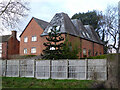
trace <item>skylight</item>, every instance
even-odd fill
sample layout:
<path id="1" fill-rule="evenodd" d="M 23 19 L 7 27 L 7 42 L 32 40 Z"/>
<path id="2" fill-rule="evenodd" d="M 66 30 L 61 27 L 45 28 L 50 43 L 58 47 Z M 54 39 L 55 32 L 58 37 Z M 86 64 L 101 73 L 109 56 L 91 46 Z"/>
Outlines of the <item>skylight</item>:
<path id="1" fill-rule="evenodd" d="M 53 27 L 49 27 L 47 33 L 50 33 L 52 28 Z"/>
<path id="2" fill-rule="evenodd" d="M 88 36 L 89 39 L 91 37 L 89 35 L 86 31 L 86 35 Z"/>

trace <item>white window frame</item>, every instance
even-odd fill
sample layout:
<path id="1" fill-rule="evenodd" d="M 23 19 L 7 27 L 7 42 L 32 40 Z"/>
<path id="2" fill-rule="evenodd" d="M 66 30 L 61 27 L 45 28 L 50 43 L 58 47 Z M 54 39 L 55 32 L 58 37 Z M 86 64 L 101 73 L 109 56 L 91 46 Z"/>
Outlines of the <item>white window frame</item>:
<path id="1" fill-rule="evenodd" d="M 85 36 L 86 38 L 86 36 L 85 32 L 82 32 L 83 36 Z"/>
<path id="2" fill-rule="evenodd" d="M 24 48 L 24 54 L 27 54 L 27 48 Z"/>
<path id="3" fill-rule="evenodd" d="M 83 48 L 83 55 L 87 55 L 87 51 L 86 48 Z"/>
<path id="4" fill-rule="evenodd" d="M 32 36 L 31 42 L 32 41 L 34 41 L 32 42 L 37 41 L 37 36 Z"/>
<path id="5" fill-rule="evenodd" d="M 91 36 L 87 33 L 86 33 L 88 37 L 89 39 L 90 37 Z"/>
<path id="6" fill-rule="evenodd" d="M 24 42 L 28 42 L 28 37 L 24 37 Z"/>
<path id="7" fill-rule="evenodd" d="M 31 53 L 36 53 L 36 47 L 32 47 L 31 49 Z"/>
<path id="8" fill-rule="evenodd" d="M 0 50 L 2 50 L 2 43 L 0 43 Z"/>
<path id="9" fill-rule="evenodd" d="M 47 33 L 50 33 L 52 28 L 53 27 L 49 27 Z"/>
<path id="10" fill-rule="evenodd" d="M 50 50 L 55 50 L 55 48 L 54 47 L 50 47 Z"/>

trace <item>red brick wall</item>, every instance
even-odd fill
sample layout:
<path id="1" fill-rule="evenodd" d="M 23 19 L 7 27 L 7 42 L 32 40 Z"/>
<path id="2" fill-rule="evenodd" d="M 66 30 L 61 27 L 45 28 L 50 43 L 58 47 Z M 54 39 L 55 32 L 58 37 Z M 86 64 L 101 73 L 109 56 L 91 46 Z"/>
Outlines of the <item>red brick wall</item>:
<path id="1" fill-rule="evenodd" d="M 2 59 L 6 59 L 7 57 L 7 42 L 3 42 L 2 45 Z"/>
<path id="2" fill-rule="evenodd" d="M 100 53 L 103 54 L 103 45 L 100 45 L 96 43 L 94 43 L 94 56 L 96 56 L 96 52 L 99 53 L 97 55 L 100 55 Z"/>
<path id="3" fill-rule="evenodd" d="M 33 18 L 23 33 L 20 40 L 20 55 L 25 55 L 24 53 L 24 48 L 27 48 L 27 53 L 26 55 L 31 55 L 31 49 L 32 47 L 36 47 L 37 50 L 35 54 L 33 55 L 40 55 L 45 47 L 43 44 L 45 42 L 47 42 L 46 37 L 46 36 L 41 37 L 40 35 L 43 33 L 43 29 L 36 23 L 34 19 Z M 64 36 L 66 40 L 67 37 L 69 42 L 71 42 L 73 47 L 76 45 L 77 45 L 80 50 L 79 57 L 83 57 L 83 52 L 82 54 L 84 47 L 87 51 L 87 57 L 89 56 L 88 53 L 89 50 L 91 50 L 91 56 L 93 56 L 93 42 L 87 40 L 81 39 L 81 38 L 66 34 L 67 35 L 63 34 L 62 33 L 63 38 Z M 98 44 L 94 44 L 94 49 L 96 53 L 97 50 L 99 54 L 101 52 L 102 55 L 103 53 L 103 46 Z M 31 40 L 32 36 L 35 36 L 33 35 L 37 36 L 37 40 L 36 42 L 32 42 Z M 24 41 L 24 37 L 28 37 L 28 41 L 26 44 Z"/>
<path id="4" fill-rule="evenodd" d="M 92 56 L 95 56 L 95 54 L 97 51 L 99 56 L 101 52 L 102 55 L 103 53 L 103 45 L 102 45 L 95 43 L 92 42 L 84 39 L 81 39 L 81 38 L 70 35 L 66 35 L 69 37 L 67 37 L 69 41 L 70 43 L 71 41 L 73 48 L 76 44 L 77 45 L 80 51 L 78 55 L 80 57 L 84 57 L 83 54 L 83 49 L 85 48 L 86 49 L 86 53 L 87 57 Z M 91 51 L 91 55 L 88 54 L 89 50 Z M 94 55 L 93 54 L 94 51 Z M 93 46 L 93 44 L 94 44 L 94 45 Z"/>
<path id="5" fill-rule="evenodd" d="M 19 42 L 16 38 L 12 37 L 8 40 L 8 57 L 12 55 L 18 55 L 19 53 Z"/>
<path id="6" fill-rule="evenodd" d="M 86 53 L 87 57 L 89 56 L 88 53 L 90 49 L 91 51 L 91 56 L 93 56 L 93 42 L 87 40 L 81 39 L 82 47 L 82 58 L 83 56 L 83 49 L 86 49 Z"/>
<path id="7" fill-rule="evenodd" d="M 36 23 L 34 19 L 33 18 L 25 30 L 25 33 L 24 31 L 20 39 L 20 55 L 31 55 L 31 49 L 32 47 L 36 47 L 36 53 L 32 54 L 35 55 L 40 55 L 42 51 L 45 47 L 44 47 L 43 43 L 46 42 L 46 37 L 43 37 L 39 36 L 43 33 L 43 29 Z M 32 40 L 31 42 L 32 36 L 35 36 L 33 35 L 37 36 L 37 41 L 33 42 Z M 28 37 L 28 42 L 25 43 L 24 41 L 24 37 Z M 24 48 L 27 48 L 27 54 L 24 54 Z"/>
<path id="8" fill-rule="evenodd" d="M 80 39 L 81 38 L 70 35 L 66 34 L 66 40 L 67 38 L 70 43 L 71 41 L 72 47 L 73 48 L 75 48 L 77 46 L 80 52 L 78 54 L 79 58 L 81 55 L 80 51 L 81 53 L 81 44 Z"/>

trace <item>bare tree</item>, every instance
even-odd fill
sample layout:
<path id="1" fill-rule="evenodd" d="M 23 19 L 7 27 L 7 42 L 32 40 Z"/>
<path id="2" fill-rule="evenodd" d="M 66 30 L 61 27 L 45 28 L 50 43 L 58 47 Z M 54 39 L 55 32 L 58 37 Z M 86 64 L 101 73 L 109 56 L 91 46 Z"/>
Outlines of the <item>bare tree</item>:
<path id="1" fill-rule="evenodd" d="M 117 44 L 119 31 L 118 28 L 118 7 L 109 6 L 108 8 L 107 6 L 106 14 L 105 18 L 107 31 L 109 35 L 109 41 L 112 40 L 112 43 L 107 46 L 112 47 L 118 52 L 118 45 Z"/>
<path id="2" fill-rule="evenodd" d="M 14 28 L 18 26 L 18 24 L 22 18 L 28 16 L 29 6 L 28 7 L 28 2 L 27 2 L 23 0 L 8 0 L 10 1 L 7 0 L 5 1 L 0 1 L 0 17 L 2 24 L 4 27 L 5 28 L 9 28 L 7 27 Z"/>
<path id="3" fill-rule="evenodd" d="M 101 17 L 101 21 L 98 23 L 102 25 L 99 26 L 101 26 L 99 32 L 101 36 L 101 40 L 105 42 L 108 42 L 107 46 L 109 49 L 113 48 L 117 51 L 115 52 L 118 52 L 118 44 L 117 46 L 118 42 L 117 44 L 118 40 L 118 36 L 119 32 L 118 27 L 118 7 L 114 6 L 110 6 L 110 4 L 107 8 L 105 13 L 101 12 L 102 13 L 98 13 L 103 17 Z"/>

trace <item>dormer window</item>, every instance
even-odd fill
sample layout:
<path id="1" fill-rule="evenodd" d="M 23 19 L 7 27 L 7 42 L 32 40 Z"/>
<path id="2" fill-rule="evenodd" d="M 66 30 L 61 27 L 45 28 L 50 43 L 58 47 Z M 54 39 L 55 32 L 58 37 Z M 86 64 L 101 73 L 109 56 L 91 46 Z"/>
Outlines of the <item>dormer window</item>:
<path id="1" fill-rule="evenodd" d="M 83 33 L 82 31 L 83 36 L 87 37 L 86 36 L 84 32 Z"/>
<path id="2" fill-rule="evenodd" d="M 53 27 L 49 27 L 48 31 L 46 32 L 49 33 L 50 33 L 52 28 Z"/>
<path id="3" fill-rule="evenodd" d="M 37 41 L 37 37 L 36 36 L 32 36 L 32 41 Z"/>
<path id="4" fill-rule="evenodd" d="M 86 34 L 88 37 L 89 39 L 90 37 L 88 33 L 87 32 Z"/>
<path id="5" fill-rule="evenodd" d="M 24 42 L 28 42 L 28 37 L 24 37 Z"/>

